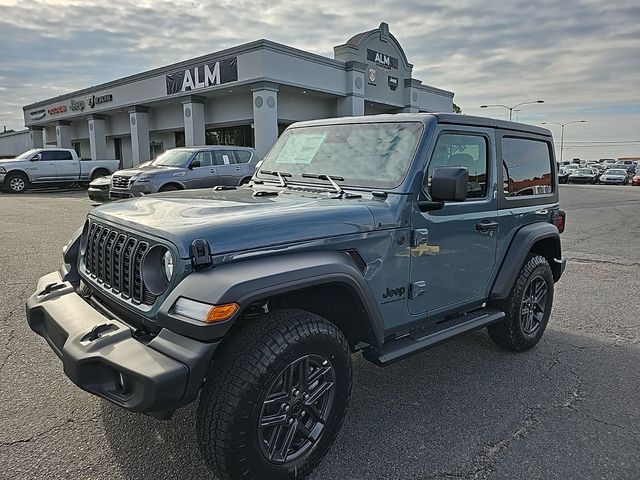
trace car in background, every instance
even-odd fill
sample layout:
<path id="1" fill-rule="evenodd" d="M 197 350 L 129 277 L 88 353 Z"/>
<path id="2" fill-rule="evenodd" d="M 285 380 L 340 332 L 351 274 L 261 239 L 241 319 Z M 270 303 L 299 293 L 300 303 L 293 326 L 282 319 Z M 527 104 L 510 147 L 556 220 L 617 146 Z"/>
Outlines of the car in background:
<path id="1" fill-rule="evenodd" d="M 93 201 L 97 203 L 103 203 L 109 200 L 109 191 L 111 180 L 111 176 L 102 176 L 90 182 L 88 190 L 87 190 L 89 198 Z"/>
<path id="2" fill-rule="evenodd" d="M 588 168 L 579 168 L 571 173 L 568 178 L 568 183 L 595 184 L 598 180 L 599 175 L 594 169 Z"/>
<path id="3" fill-rule="evenodd" d="M 617 167 L 621 167 L 626 169 L 628 173 L 629 176 L 632 176 L 636 174 L 637 169 L 637 165 L 635 161 L 627 160 L 623 161 L 620 161 L 613 166 Z"/>
<path id="4" fill-rule="evenodd" d="M 611 184 L 626 185 L 628 182 L 628 174 L 626 169 L 622 168 L 609 168 L 602 174 L 598 180 L 598 183 L 605 184 Z"/>
<path id="5" fill-rule="evenodd" d="M 129 198 L 159 192 L 190 189 L 207 188 L 218 186 L 237 186 L 248 183 L 253 175 L 258 161 L 254 149 L 247 147 L 225 146 L 203 146 L 201 147 L 183 147 L 168 150 L 149 164 L 115 172 L 111 177 L 110 198 Z"/>
<path id="6" fill-rule="evenodd" d="M 120 168 L 120 160 L 100 160 L 80 159 L 74 149 L 56 148 L 39 148 L 28 150 L 14 159 L 0 160 L 0 187 L 12 193 L 23 193 L 31 186 L 61 186 L 85 184 L 101 176 L 108 175 Z"/>
<path id="7" fill-rule="evenodd" d="M 558 183 L 562 184 L 566 184 L 567 183 L 570 172 L 570 171 L 563 166 L 561 166 L 558 170 Z"/>
<path id="8" fill-rule="evenodd" d="M 636 175 L 632 178 L 631 185 L 636 186 L 640 186 L 640 175 Z"/>

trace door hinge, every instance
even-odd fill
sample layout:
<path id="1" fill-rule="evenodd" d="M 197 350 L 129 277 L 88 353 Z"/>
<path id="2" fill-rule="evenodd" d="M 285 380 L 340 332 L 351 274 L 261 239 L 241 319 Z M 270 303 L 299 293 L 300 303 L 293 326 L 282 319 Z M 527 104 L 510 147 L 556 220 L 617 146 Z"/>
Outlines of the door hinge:
<path id="1" fill-rule="evenodd" d="M 415 299 L 426 292 L 427 286 L 426 281 L 419 281 L 412 283 L 410 286 L 410 299 Z"/>
<path id="2" fill-rule="evenodd" d="M 412 236 L 411 245 L 412 247 L 416 247 L 422 244 L 427 243 L 428 239 L 428 230 L 426 229 L 417 229 L 412 232 Z"/>

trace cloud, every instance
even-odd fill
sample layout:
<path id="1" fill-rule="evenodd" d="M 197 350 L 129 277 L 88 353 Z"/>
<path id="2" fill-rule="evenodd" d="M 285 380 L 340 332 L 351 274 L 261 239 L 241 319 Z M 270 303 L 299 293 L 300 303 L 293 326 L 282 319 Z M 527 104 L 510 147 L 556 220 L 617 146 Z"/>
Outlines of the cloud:
<path id="1" fill-rule="evenodd" d="M 116 0 L 98 2 L 86 0 L 0 0 L 0 29 L 5 40 L 0 55 L 0 123 L 16 129 L 22 127 L 22 106 L 42 99 L 261 38 L 265 38 L 331 57 L 333 47 L 356 33 L 374 28 L 382 21 L 388 22 L 414 65 L 414 76 L 431 85 L 456 92 L 455 102 L 468 114 L 489 114 L 504 118 L 507 111 L 480 109 L 482 103 L 514 103 L 543 97 L 545 105 L 524 106 L 519 119 L 529 122 L 573 120 L 577 114 L 601 128 L 593 132 L 585 124 L 573 129 L 576 141 L 621 136 L 619 118 L 624 118 L 631 131 L 623 134 L 640 141 L 640 6 L 637 1 L 553 0 L 520 0 L 490 3 L 478 0 L 436 1 L 354 0 L 350 1 L 204 0 Z M 627 147 L 625 151 L 640 150 L 640 145 Z"/>

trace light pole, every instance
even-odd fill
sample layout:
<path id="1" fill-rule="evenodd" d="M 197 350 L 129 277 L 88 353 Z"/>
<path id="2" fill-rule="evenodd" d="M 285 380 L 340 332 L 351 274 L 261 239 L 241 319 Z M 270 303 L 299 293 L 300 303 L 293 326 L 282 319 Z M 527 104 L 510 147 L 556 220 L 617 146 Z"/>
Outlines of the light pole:
<path id="1" fill-rule="evenodd" d="M 540 123 L 544 125 L 547 124 L 552 124 L 557 125 L 561 127 L 561 153 L 560 162 L 561 164 L 563 160 L 563 156 L 564 134 L 564 130 L 565 126 L 570 124 L 577 123 L 586 123 L 586 121 L 584 120 L 575 120 L 568 122 L 564 123 L 552 122 L 542 122 Z"/>
<path id="2" fill-rule="evenodd" d="M 522 102 L 512 106 L 508 106 L 503 104 L 495 104 L 481 105 L 480 108 L 501 107 L 505 108 L 509 110 L 509 121 L 513 120 L 512 119 L 512 114 L 514 109 L 519 106 L 529 104 L 535 104 L 544 103 L 544 101 L 542 100 L 537 100 L 535 101 L 530 101 Z"/>

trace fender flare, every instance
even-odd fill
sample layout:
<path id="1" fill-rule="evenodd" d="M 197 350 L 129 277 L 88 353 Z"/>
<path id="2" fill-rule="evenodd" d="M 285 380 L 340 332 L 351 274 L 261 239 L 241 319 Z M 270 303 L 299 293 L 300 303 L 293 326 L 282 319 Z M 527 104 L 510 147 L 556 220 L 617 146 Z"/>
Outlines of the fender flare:
<path id="1" fill-rule="evenodd" d="M 28 172 L 25 171 L 20 168 L 15 168 L 13 169 L 7 169 L 5 176 L 16 173 L 24 175 L 27 179 L 30 184 L 32 181 L 31 177 Z"/>
<path id="2" fill-rule="evenodd" d="M 542 222 L 527 225 L 518 230 L 514 236 L 509 246 L 499 271 L 494 282 L 490 295 L 490 299 L 495 300 L 502 300 L 507 298 L 518 275 L 528 255 L 536 243 L 542 240 L 552 239 L 554 247 L 551 262 L 551 266 L 554 273 L 554 278 L 557 282 L 562 272 L 562 268 L 558 265 L 554 265 L 556 258 L 559 262 L 562 257 L 561 252 L 560 235 L 558 229 L 551 223 Z"/>
<path id="3" fill-rule="evenodd" d="M 169 294 L 158 312 L 158 325 L 199 340 L 211 341 L 223 337 L 250 304 L 267 297 L 288 293 L 304 288 L 329 284 L 339 284 L 351 289 L 361 303 L 371 330 L 375 344 L 381 345 L 384 341 L 384 326 L 382 317 L 375 300 L 364 278 L 348 256 L 341 252 L 329 251 L 289 254 L 244 260 L 227 264 L 204 271 L 191 273 Z M 169 311 L 179 296 L 214 305 L 238 303 L 241 308 L 231 319 L 214 324 L 208 324 L 198 321 L 176 316 Z"/>
<path id="4" fill-rule="evenodd" d="M 157 188 L 156 192 L 159 192 L 161 188 L 165 187 L 167 185 L 174 184 L 180 187 L 181 190 L 186 190 L 187 188 L 185 184 L 177 180 L 171 179 L 166 181 L 165 181 Z"/>

